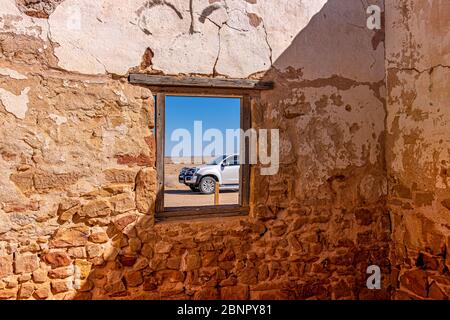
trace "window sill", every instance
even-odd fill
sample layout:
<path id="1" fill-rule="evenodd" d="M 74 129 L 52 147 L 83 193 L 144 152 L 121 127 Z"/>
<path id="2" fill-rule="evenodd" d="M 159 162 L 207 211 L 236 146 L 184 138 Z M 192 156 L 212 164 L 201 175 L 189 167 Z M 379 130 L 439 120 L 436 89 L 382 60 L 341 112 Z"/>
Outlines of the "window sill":
<path id="1" fill-rule="evenodd" d="M 242 207 L 238 205 L 224 205 L 222 206 L 216 206 L 194 207 L 188 207 L 166 208 L 163 212 L 157 213 L 155 218 L 157 222 L 172 220 L 176 220 L 188 218 L 191 220 L 194 219 L 202 219 L 222 217 L 245 216 L 249 214 L 249 207 Z"/>

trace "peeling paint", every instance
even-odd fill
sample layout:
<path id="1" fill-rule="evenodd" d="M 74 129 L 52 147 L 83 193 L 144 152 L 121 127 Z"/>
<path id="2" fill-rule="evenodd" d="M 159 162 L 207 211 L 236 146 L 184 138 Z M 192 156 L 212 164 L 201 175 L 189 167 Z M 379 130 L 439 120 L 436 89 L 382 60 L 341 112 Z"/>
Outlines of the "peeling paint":
<path id="1" fill-rule="evenodd" d="M 59 126 L 63 124 L 67 123 L 67 118 L 63 116 L 55 115 L 57 114 L 49 114 L 49 117 Z"/>
<path id="2" fill-rule="evenodd" d="M 0 67 L 0 75 L 7 76 L 13 79 L 20 80 L 24 80 L 28 78 L 24 75 L 14 70 L 7 68 Z"/>
<path id="3" fill-rule="evenodd" d="M 25 119 L 25 116 L 28 109 L 28 105 L 29 101 L 28 94 L 31 88 L 27 87 L 21 91 L 20 95 L 16 95 L 0 87 L 0 100 L 5 108 L 5 110 L 12 114 L 17 118 L 21 119 Z"/>

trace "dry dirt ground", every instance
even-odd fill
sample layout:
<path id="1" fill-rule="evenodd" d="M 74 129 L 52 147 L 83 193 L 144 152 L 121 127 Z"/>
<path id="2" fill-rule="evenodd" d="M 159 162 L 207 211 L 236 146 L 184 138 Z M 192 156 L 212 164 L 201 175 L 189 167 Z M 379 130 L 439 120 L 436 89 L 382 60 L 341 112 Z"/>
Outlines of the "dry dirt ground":
<path id="1" fill-rule="evenodd" d="M 206 195 L 196 192 L 191 191 L 187 186 L 178 182 L 178 174 L 183 167 L 196 166 L 191 164 L 174 164 L 170 159 L 166 159 L 165 164 L 165 183 L 164 206 L 169 207 L 203 206 L 209 206 L 214 205 L 214 195 Z M 222 205 L 238 204 L 239 198 L 239 192 L 225 190 L 220 192 L 219 204 Z"/>

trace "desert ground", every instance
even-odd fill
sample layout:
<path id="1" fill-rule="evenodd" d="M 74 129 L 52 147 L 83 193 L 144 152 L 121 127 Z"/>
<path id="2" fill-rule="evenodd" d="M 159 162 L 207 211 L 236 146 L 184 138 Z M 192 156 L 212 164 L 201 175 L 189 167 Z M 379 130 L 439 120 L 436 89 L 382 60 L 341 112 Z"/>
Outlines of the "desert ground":
<path id="1" fill-rule="evenodd" d="M 183 167 L 192 167 L 196 165 L 189 159 L 177 159 L 165 158 L 165 186 L 164 203 L 165 207 L 175 207 L 198 206 L 209 206 L 214 205 L 214 195 L 206 195 L 191 191 L 190 188 L 178 182 L 178 174 Z M 239 204 L 239 192 L 235 191 L 224 190 L 220 192 L 219 203 L 221 205 Z M 210 158 L 205 158 L 201 163 L 205 163 L 211 160 Z"/>

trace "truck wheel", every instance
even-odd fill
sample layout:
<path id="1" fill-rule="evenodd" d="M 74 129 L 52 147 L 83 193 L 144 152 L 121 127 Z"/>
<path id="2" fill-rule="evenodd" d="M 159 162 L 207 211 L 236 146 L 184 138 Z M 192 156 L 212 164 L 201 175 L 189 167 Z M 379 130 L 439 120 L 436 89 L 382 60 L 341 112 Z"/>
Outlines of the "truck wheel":
<path id="1" fill-rule="evenodd" d="M 192 190 L 191 191 L 195 192 L 199 192 L 199 188 L 194 186 L 190 186 L 188 187 Z"/>
<path id="2" fill-rule="evenodd" d="M 201 193 L 206 194 L 211 194 L 215 192 L 215 179 L 211 177 L 203 177 L 200 182 L 199 186 L 200 190 Z"/>

